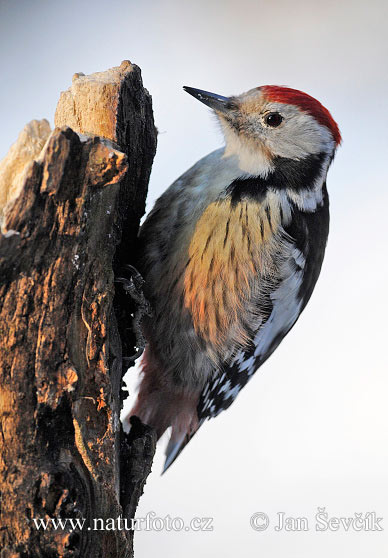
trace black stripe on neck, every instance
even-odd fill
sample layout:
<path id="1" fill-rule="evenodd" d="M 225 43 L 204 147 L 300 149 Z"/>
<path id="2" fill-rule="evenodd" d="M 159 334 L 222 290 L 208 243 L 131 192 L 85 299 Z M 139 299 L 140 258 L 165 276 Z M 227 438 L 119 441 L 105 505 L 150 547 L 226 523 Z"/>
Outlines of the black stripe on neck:
<path id="1" fill-rule="evenodd" d="M 322 169 L 322 167 L 328 156 L 326 152 L 320 152 L 322 153 L 310 155 L 303 159 L 297 160 L 281 157 L 276 157 L 273 162 L 274 166 L 274 170 L 265 178 L 258 176 L 252 177 L 245 179 L 236 179 L 227 188 L 226 193 L 231 196 L 232 203 L 238 203 L 241 199 L 248 198 L 258 201 L 263 200 L 269 188 L 278 190 L 291 189 L 295 191 L 312 188 Z"/>

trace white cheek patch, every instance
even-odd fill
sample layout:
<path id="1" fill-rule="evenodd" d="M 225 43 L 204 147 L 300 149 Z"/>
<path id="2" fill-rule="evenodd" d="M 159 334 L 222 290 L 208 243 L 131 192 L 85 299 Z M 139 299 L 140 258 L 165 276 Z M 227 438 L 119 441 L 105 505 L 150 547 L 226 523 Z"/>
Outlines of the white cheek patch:
<path id="1" fill-rule="evenodd" d="M 331 134 L 327 128 L 318 124 L 316 120 L 311 116 L 294 108 L 292 114 L 287 115 L 290 107 L 282 109 L 280 105 L 277 109 L 280 113 L 285 114 L 284 121 L 278 128 L 270 129 L 266 129 L 265 133 L 266 137 L 266 144 L 272 153 L 277 156 L 293 159 L 300 159 L 312 154 L 317 154 L 323 151 L 332 151 L 334 144 Z"/>
<path id="2" fill-rule="evenodd" d="M 266 151 L 260 146 L 258 141 L 255 145 L 254 138 L 250 141 L 239 135 L 222 119 L 221 124 L 225 139 L 226 144 L 223 158 L 237 156 L 239 167 L 243 173 L 255 176 L 260 176 L 264 178 L 274 169 L 271 159 Z"/>
<path id="3" fill-rule="evenodd" d="M 222 116 L 219 119 L 226 143 L 225 156 L 238 155 L 240 163 L 240 168 L 247 173 L 264 177 L 273 169 L 272 158 L 277 156 L 296 160 L 301 159 L 313 154 L 317 154 L 322 152 L 331 153 L 335 147 L 335 142 L 330 131 L 324 126 L 318 123 L 314 117 L 294 106 L 281 103 L 271 102 L 263 106 L 260 113 L 246 114 L 242 123 L 244 130 L 237 132 Z M 284 118 L 283 122 L 279 127 L 273 128 L 266 126 L 263 120 L 263 114 L 270 112 L 279 112 Z"/>

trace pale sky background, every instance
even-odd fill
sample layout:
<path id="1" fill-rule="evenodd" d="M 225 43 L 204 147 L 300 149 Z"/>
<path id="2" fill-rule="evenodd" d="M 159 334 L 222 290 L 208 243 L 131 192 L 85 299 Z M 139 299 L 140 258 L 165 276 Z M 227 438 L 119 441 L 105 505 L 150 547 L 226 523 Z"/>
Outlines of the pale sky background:
<path id="1" fill-rule="evenodd" d="M 331 229 L 325 263 L 313 297 L 295 328 L 241 394 L 229 410 L 204 426 L 164 477 L 160 477 L 164 449 L 160 447 L 138 511 L 138 518 L 153 510 L 158 517 L 213 517 L 213 532 L 140 532 L 135 535 L 135 558 L 168 557 L 278 558 L 387 557 L 388 548 L 388 494 L 387 261 L 387 117 L 388 79 L 387 3 L 383 1 L 208 1 L 36 1 L 0 0 L 1 106 L 0 158 L 4 155 L 25 124 L 31 119 L 47 117 L 52 122 L 59 93 L 70 85 L 73 72 L 93 73 L 114 66 L 127 58 L 142 68 L 144 83 L 153 96 L 155 120 L 160 133 L 150 186 L 149 207 L 167 186 L 199 158 L 223 143 L 209 110 L 181 90 L 185 84 L 228 96 L 264 84 L 288 85 L 309 92 L 327 106 L 340 126 L 344 139 L 328 178 L 331 207 Z M 318 507 L 325 507 L 330 516 L 346 517 L 373 511 L 383 518 L 384 532 L 316 532 L 314 517 Z M 276 512 L 308 517 L 311 529 L 306 532 L 275 532 Z M 265 533 L 252 530 L 249 517 L 256 512 L 266 512 L 272 521 Z"/>

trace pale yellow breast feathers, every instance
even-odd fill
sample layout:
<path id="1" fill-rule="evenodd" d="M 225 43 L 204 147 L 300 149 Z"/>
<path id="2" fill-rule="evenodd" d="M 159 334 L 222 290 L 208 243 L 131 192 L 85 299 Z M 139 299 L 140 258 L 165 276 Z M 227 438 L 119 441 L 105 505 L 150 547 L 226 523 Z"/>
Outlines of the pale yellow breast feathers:
<path id="1" fill-rule="evenodd" d="M 248 334 L 244 314 L 258 288 L 258 283 L 275 274 L 274 254 L 277 248 L 280 224 L 280 209 L 277 203 L 262 204 L 252 201 L 242 201 L 234 205 L 229 198 L 209 205 L 199 220 L 189 247 L 189 263 L 184 274 L 184 304 L 191 314 L 196 332 L 220 354 L 231 342 L 243 348 L 248 342 Z"/>

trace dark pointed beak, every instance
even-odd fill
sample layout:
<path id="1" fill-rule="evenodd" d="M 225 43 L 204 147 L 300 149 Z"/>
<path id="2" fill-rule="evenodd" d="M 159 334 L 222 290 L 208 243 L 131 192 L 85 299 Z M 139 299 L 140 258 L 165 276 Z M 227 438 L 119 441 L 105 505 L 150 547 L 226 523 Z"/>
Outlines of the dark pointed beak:
<path id="1" fill-rule="evenodd" d="M 227 111 L 229 107 L 229 103 L 230 99 L 227 97 L 223 97 L 223 96 L 195 88 L 184 86 L 183 89 L 191 95 L 209 107 L 216 111 L 223 112 Z"/>

